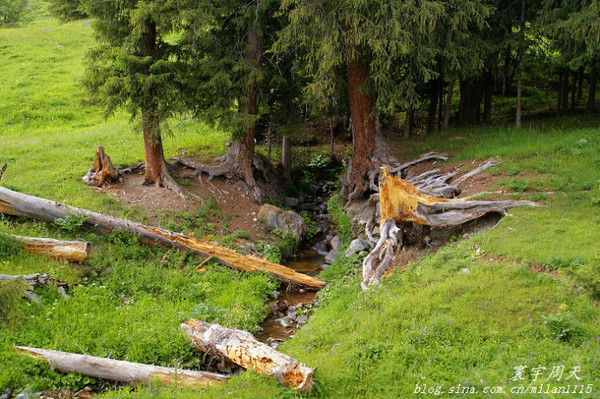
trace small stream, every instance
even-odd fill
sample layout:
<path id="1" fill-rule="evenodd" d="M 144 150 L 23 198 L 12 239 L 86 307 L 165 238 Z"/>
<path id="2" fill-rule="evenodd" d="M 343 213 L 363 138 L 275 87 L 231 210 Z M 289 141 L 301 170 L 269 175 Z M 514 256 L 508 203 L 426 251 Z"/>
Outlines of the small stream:
<path id="1" fill-rule="evenodd" d="M 300 326 L 306 323 L 313 308 L 318 305 L 316 298 L 317 292 L 304 289 L 286 284 L 282 284 L 277 292 L 268 303 L 270 313 L 260 325 L 262 330 L 256 334 L 256 338 L 260 341 L 275 347 L 280 343 L 290 338 Z M 318 228 L 312 247 L 303 249 L 296 255 L 285 260 L 282 264 L 300 273 L 317 276 L 325 266 L 325 258 L 329 242 L 333 236 L 333 223 L 331 217 L 327 214 L 325 203 L 335 188 L 335 184 L 331 182 L 324 182 L 318 187 L 314 189 L 312 195 L 308 195 L 302 203 L 293 209 L 298 212 L 306 212 Z"/>

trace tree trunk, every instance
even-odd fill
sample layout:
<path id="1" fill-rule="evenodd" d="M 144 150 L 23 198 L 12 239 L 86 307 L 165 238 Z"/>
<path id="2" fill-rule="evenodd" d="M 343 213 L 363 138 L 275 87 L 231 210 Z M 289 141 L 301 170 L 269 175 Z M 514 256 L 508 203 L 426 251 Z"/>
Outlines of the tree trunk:
<path id="1" fill-rule="evenodd" d="M 160 118 L 156 104 L 153 98 L 159 95 L 158 93 L 153 93 L 148 95 L 150 99 L 141 106 L 143 138 L 144 139 L 145 161 L 146 162 L 144 181 L 144 185 L 154 185 L 158 187 L 163 187 L 175 192 L 185 200 L 187 197 L 181 188 L 172 177 L 167 169 L 164 157 L 160 127 Z M 140 43 L 140 49 L 143 56 L 151 56 L 156 50 L 156 27 L 155 23 L 148 20 L 144 25 L 144 30 L 141 36 Z"/>
<path id="2" fill-rule="evenodd" d="M 0 169 L 0 182 L 2 179 L 2 177 L 7 168 L 7 163 L 5 159 L 3 166 Z"/>
<path id="3" fill-rule="evenodd" d="M 348 85 L 351 114 L 353 125 L 353 154 L 346 181 L 349 202 L 364 198 L 367 194 L 369 187 L 369 171 L 373 168 L 372 160 L 376 147 L 376 124 L 373 116 L 374 104 L 374 96 L 369 79 L 369 65 L 358 48 L 348 45 L 346 49 L 346 58 Z"/>
<path id="4" fill-rule="evenodd" d="M 574 110 L 576 106 L 576 102 L 577 82 L 577 74 L 574 70 L 572 73 L 571 98 L 571 109 Z"/>
<path id="5" fill-rule="evenodd" d="M 90 242 L 80 241 L 63 241 L 47 238 L 26 237 L 24 236 L 10 235 L 10 237 L 20 243 L 26 251 L 35 254 L 43 255 L 63 260 L 82 262 L 88 259 L 91 253 L 92 248 Z"/>
<path id="6" fill-rule="evenodd" d="M 229 376 L 208 372 L 177 369 L 110 359 L 86 355 L 82 355 L 52 350 L 15 346 L 19 351 L 35 359 L 45 360 L 55 369 L 61 372 L 68 373 L 72 372 L 96 378 L 129 383 L 143 383 L 148 384 L 156 382 L 162 385 L 174 385 L 191 388 L 203 388 L 208 386 L 219 385 L 228 380 Z"/>
<path id="7" fill-rule="evenodd" d="M 291 162 L 292 164 L 291 157 L 291 139 L 284 133 L 282 140 L 282 162 L 283 174 L 284 178 L 287 182 L 291 182 Z"/>
<path id="8" fill-rule="evenodd" d="M 438 111 L 437 120 L 437 130 L 440 131 L 442 127 L 443 115 L 443 103 L 444 85 L 444 81 L 442 77 L 440 75 L 438 86 L 437 100 L 438 104 L 437 107 Z"/>
<path id="9" fill-rule="evenodd" d="M 411 137 L 413 133 L 414 121 L 414 110 L 412 105 L 411 104 L 406 112 L 406 114 L 404 132 L 404 138 L 409 138 Z"/>
<path id="10" fill-rule="evenodd" d="M 522 91 L 521 93 L 522 87 L 521 88 L 522 82 L 522 68 L 520 64 L 518 68 L 517 87 L 517 93 L 516 116 L 516 121 L 515 126 L 518 130 L 521 126 L 521 121 L 522 101 Z"/>
<path id="11" fill-rule="evenodd" d="M 584 74 L 584 70 L 583 66 L 581 66 L 578 71 L 578 75 L 577 92 L 576 99 L 578 102 L 581 101 L 582 97 L 583 84 Z"/>
<path id="12" fill-rule="evenodd" d="M 426 134 L 430 134 L 433 131 L 435 123 L 435 117 L 437 113 L 438 91 L 439 82 L 439 78 L 437 78 L 430 84 L 430 97 L 428 113 L 427 121 Z"/>
<path id="13" fill-rule="evenodd" d="M 246 369 L 251 369 L 259 373 L 274 377 L 284 386 L 293 388 L 302 393 L 308 392 L 314 385 L 313 373 L 315 369 L 308 366 L 287 355 L 281 353 L 270 347 L 256 340 L 250 333 L 239 330 L 226 328 L 219 325 L 191 319 L 180 325 L 181 329 L 189 336 L 195 346 L 200 350 L 211 355 L 215 355 L 229 360 Z"/>
<path id="14" fill-rule="evenodd" d="M 457 120 L 459 126 L 465 126 L 475 124 L 479 122 L 480 114 L 480 107 L 482 96 L 481 77 L 465 80 L 460 80 L 460 91 L 461 95 L 459 108 L 458 121 Z"/>
<path id="15" fill-rule="evenodd" d="M 109 182 L 113 182 L 117 180 L 119 176 L 119 173 L 112 163 L 111 159 L 105 152 L 103 146 L 98 146 L 95 154 L 95 158 L 93 163 L 86 175 L 82 177 L 82 180 L 88 184 L 100 187 Z"/>
<path id="16" fill-rule="evenodd" d="M 598 71 L 598 59 L 594 59 L 591 67 L 591 71 L 589 85 L 589 90 L 586 110 L 589 112 L 594 112 L 595 106 L 595 99 L 597 87 Z"/>
<path id="17" fill-rule="evenodd" d="M 108 232 L 120 230 L 129 231 L 139 237 L 142 243 L 153 245 L 160 244 L 167 246 L 190 250 L 205 258 L 212 256 L 221 264 L 240 270 L 250 272 L 263 271 L 282 281 L 312 289 L 322 289 L 326 283 L 321 279 L 296 272 L 292 269 L 250 256 L 245 256 L 215 244 L 181 234 L 106 215 L 19 193 L 0 187 L 0 213 L 26 217 L 52 223 L 57 219 L 64 218 L 74 214 L 84 218 L 84 224 L 99 232 Z"/>
<path id="18" fill-rule="evenodd" d="M 483 83 L 484 99 L 483 118 L 483 122 L 487 124 L 491 122 L 492 95 L 492 72 L 488 70 L 483 72 Z"/>
<path id="19" fill-rule="evenodd" d="M 447 130 L 449 127 L 450 116 L 451 110 L 452 99 L 454 87 L 454 80 L 452 77 L 450 81 L 449 81 L 447 97 L 445 107 L 443 125 L 443 130 Z"/>
<path id="20" fill-rule="evenodd" d="M 510 47 L 506 49 L 504 65 L 504 71 L 502 85 L 502 97 L 506 97 L 507 95 L 510 91 L 510 81 L 509 66 L 511 63 L 511 51 Z M 510 26 L 507 31 L 509 32 L 512 30 L 512 26 Z"/>

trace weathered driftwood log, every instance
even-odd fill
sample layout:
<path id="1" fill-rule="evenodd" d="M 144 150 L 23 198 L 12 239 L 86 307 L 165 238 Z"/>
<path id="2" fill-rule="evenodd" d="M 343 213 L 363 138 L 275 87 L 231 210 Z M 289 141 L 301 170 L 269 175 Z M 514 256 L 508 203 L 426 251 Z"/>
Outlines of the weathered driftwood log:
<path id="1" fill-rule="evenodd" d="M 115 182 L 119 177 L 119 173 L 111 161 L 110 157 L 105 152 L 103 146 L 98 146 L 95 155 L 94 161 L 88 172 L 81 179 L 88 184 L 100 187 L 107 182 Z"/>
<path id="2" fill-rule="evenodd" d="M 90 242 L 80 241 L 64 241 L 47 238 L 28 237 L 15 235 L 10 235 L 14 240 L 21 244 L 26 251 L 35 254 L 43 255 L 59 259 L 80 262 L 82 262 L 88 259 L 91 253 L 92 248 Z"/>
<path id="3" fill-rule="evenodd" d="M 395 253 L 394 249 L 401 240 L 398 236 L 402 228 L 412 223 L 433 227 L 456 226 L 478 218 L 490 212 L 505 213 L 507 208 L 518 206 L 538 206 L 536 202 L 511 200 L 493 201 L 482 201 L 440 198 L 425 194 L 419 190 L 411 183 L 399 177 L 392 176 L 387 169 L 383 169 L 379 178 L 380 233 L 380 238 L 372 252 L 366 257 L 363 263 L 363 280 L 361 285 L 364 290 L 374 283 L 378 282 L 391 265 Z"/>
<path id="4" fill-rule="evenodd" d="M 214 257 L 220 264 L 237 269 L 250 272 L 263 271 L 284 282 L 317 290 L 322 288 L 327 284 L 319 278 L 298 273 L 292 269 L 254 257 L 241 255 L 230 249 L 192 237 L 158 228 L 149 226 L 87 210 L 73 207 L 60 203 L 19 193 L 0 186 L 0 213 L 26 217 L 47 222 L 53 222 L 57 219 L 65 218 L 74 215 L 84 217 L 84 224 L 100 232 L 108 232 L 120 230 L 129 231 L 138 236 L 143 243 L 151 245 L 161 244 L 166 246 L 192 250 L 203 258 Z"/>
<path id="5" fill-rule="evenodd" d="M 293 388 L 303 393 L 308 392 L 314 385 L 313 373 L 315 369 L 308 366 L 287 355 L 280 353 L 271 347 L 256 340 L 250 333 L 239 330 L 226 328 L 219 325 L 191 319 L 180 325 L 182 330 L 187 333 L 196 347 L 206 353 L 228 359 L 246 369 L 252 369 L 259 373 L 275 377 L 284 386 Z"/>
<path id="6" fill-rule="evenodd" d="M 143 364 L 64 352 L 26 347 L 16 346 L 19 351 L 33 358 L 46 360 L 55 370 L 66 373 L 73 372 L 92 377 L 129 383 L 150 383 L 157 382 L 163 385 L 177 385 L 195 388 L 221 384 L 227 380 L 228 376 L 210 372 L 186 370 Z"/>

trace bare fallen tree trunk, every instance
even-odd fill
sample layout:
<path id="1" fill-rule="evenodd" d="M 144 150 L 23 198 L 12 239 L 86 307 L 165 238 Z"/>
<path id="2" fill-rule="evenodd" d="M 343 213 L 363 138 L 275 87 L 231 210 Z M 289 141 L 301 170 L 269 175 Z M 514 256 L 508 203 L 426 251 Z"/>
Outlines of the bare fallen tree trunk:
<path id="1" fill-rule="evenodd" d="M 461 199 L 454 199 L 440 198 L 425 194 L 419 190 L 411 183 L 399 177 L 394 177 L 384 168 L 379 179 L 380 237 L 374 249 L 365 259 L 363 263 L 363 280 L 361 286 L 365 291 L 371 284 L 376 284 L 390 267 L 395 253 L 394 249 L 401 240 L 398 236 L 402 229 L 414 223 L 426 226 L 438 227 L 459 225 L 478 218 L 490 212 L 505 214 L 507 208 L 518 206 L 538 206 L 536 202 L 526 201 L 505 200 L 499 201 L 473 201 Z"/>
<path id="2" fill-rule="evenodd" d="M 33 358 L 46 360 L 54 369 L 66 373 L 73 372 L 92 377 L 129 383 L 150 383 L 157 382 L 162 385 L 177 385 L 185 387 L 197 388 L 221 384 L 227 380 L 229 376 L 203 371 L 184 370 L 117 360 L 58 351 L 16 346 L 19 351 Z"/>
<path id="3" fill-rule="evenodd" d="M 280 353 L 271 347 L 256 340 L 250 333 L 239 330 L 226 328 L 219 325 L 191 319 L 180 325 L 182 329 L 191 338 L 193 343 L 197 348 L 206 353 L 228 359 L 246 369 L 252 369 L 259 373 L 275 377 L 279 383 L 287 387 L 291 387 L 303 393 L 308 392 L 314 385 L 313 373 L 315 369 L 308 366 L 287 355 Z"/>
<path id="4" fill-rule="evenodd" d="M 232 250 L 195 238 L 161 229 L 83 209 L 73 207 L 60 203 L 19 193 L 0 186 L 0 213 L 26 217 L 47 222 L 53 222 L 57 219 L 65 218 L 76 214 L 84 219 L 84 224 L 100 232 L 108 232 L 120 230 L 130 231 L 141 239 L 143 243 L 151 245 L 161 244 L 167 246 L 191 250 L 204 258 L 212 256 L 220 263 L 226 266 L 249 272 L 263 271 L 284 282 L 316 290 L 323 288 L 327 284 L 321 279 L 296 272 L 292 269 L 254 257 L 241 255 Z"/>
<path id="5" fill-rule="evenodd" d="M 10 235 L 10 237 L 21 244 L 26 251 L 35 254 L 43 255 L 63 260 L 82 262 L 88 259 L 91 254 L 92 248 L 90 242 L 80 241 L 64 241 L 47 238 L 28 237 L 15 235 Z"/>

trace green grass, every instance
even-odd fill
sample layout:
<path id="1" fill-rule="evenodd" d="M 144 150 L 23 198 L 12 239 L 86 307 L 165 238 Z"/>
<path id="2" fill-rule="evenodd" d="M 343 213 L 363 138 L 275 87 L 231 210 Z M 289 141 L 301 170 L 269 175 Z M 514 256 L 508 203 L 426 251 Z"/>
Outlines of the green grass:
<path id="1" fill-rule="evenodd" d="M 457 397 L 448 390 L 459 385 L 479 392 L 464 396 L 471 398 L 513 398 L 509 389 L 534 383 L 530 372 L 537 366 L 546 367 L 546 378 L 554 366 L 565 366 L 565 373 L 580 366 L 580 385 L 594 384 L 593 394 L 542 395 L 549 398 L 595 398 L 600 387 L 600 312 L 596 301 L 600 300 L 600 207 L 600 143 L 597 128 L 600 122 L 598 115 L 529 120 L 522 131 L 501 126 L 457 129 L 402 141 L 401 146 L 405 159 L 433 149 L 452 153 L 448 162 L 497 156 L 503 162 L 488 172 L 500 176 L 499 187 L 521 197 L 539 200 L 542 207 L 512 209 L 497 227 L 468 241 L 457 242 L 389 277 L 369 292 L 360 292 L 360 257 L 343 258 L 320 275 L 330 283 L 319 295 L 320 304 L 307 324 L 279 349 L 316 368 L 316 386 L 308 398 L 412 398 L 417 388 L 442 386 L 439 397 Z M 186 368 L 203 367 L 202 355 L 193 349 L 177 325 L 190 316 L 254 331 L 266 312 L 265 299 L 277 284 L 267 275 L 239 273 L 208 262 L 205 274 L 193 271 L 200 261 L 191 254 L 142 246 L 134 236 L 118 233 L 101 236 L 88 231 L 0 216 L 0 274 L 50 273 L 59 279 L 78 283 L 69 290 L 70 298 L 63 298 L 54 286 L 35 290 L 42 303 L 30 303 L 20 298 L 17 285 L 0 285 L 0 389 L 74 389 L 103 384 L 80 375 L 57 373 L 45 364 L 16 354 L 12 345 L 34 346 Z M 143 210 L 130 210 L 78 181 L 91 165 L 96 145 L 103 145 L 116 164 L 129 165 L 143 158 L 141 137 L 133 132 L 127 115 L 119 114 L 105 120 L 101 109 L 86 102 L 80 83 L 84 53 L 93 43 L 91 28 L 83 21 L 59 25 L 40 8 L 26 26 L 0 30 L 0 157 L 10 161 L 2 184 L 20 191 L 114 214 L 143 218 Z M 117 387 L 100 395 L 105 398 L 188 397 L 299 397 L 267 377 L 245 371 L 223 386 L 202 391 L 152 387 Z M 88 262 L 77 265 L 25 254 L 4 233 L 89 240 L 95 249 Z M 164 139 L 167 157 L 184 152 L 204 157 L 222 152 L 226 134 L 184 119 L 170 122 L 174 135 Z M 176 229 L 201 235 L 214 233 L 203 226 L 208 218 L 224 217 L 208 205 L 192 214 L 163 211 L 158 220 Z M 345 242 L 351 239 L 349 220 L 338 200 L 332 199 L 330 206 Z M 484 386 L 502 386 L 508 394 L 483 394 Z M 515 366 L 527 366 L 523 381 L 513 381 Z M 264 255 L 282 255 L 262 241 Z M 224 241 L 247 237 L 247 232 L 236 232 Z M 564 380 L 550 381 L 553 386 L 570 384 Z"/>

